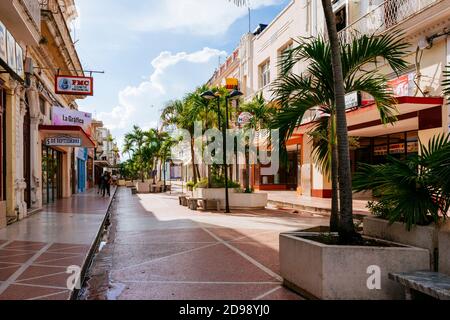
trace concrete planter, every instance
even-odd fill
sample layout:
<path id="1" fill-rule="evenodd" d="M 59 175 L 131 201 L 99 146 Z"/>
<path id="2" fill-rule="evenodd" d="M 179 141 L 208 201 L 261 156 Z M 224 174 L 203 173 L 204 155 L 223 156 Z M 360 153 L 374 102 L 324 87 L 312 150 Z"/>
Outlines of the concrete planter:
<path id="1" fill-rule="evenodd" d="M 264 193 L 255 193 L 251 194 L 241 193 L 233 193 L 230 198 L 230 207 L 237 209 L 263 209 L 267 206 L 268 200 L 268 194 Z"/>
<path id="2" fill-rule="evenodd" d="M 364 220 L 364 235 L 376 238 L 408 245 L 429 250 L 430 256 L 430 270 L 437 270 L 437 251 L 439 247 L 439 241 L 438 236 L 439 232 L 439 228 L 434 224 L 427 226 L 416 226 L 411 229 L 411 231 L 407 231 L 405 224 L 399 222 L 389 225 L 389 221 L 374 217 L 366 217 Z"/>
<path id="3" fill-rule="evenodd" d="M 146 182 L 137 182 L 136 184 L 136 188 L 138 193 L 150 193 L 150 184 Z"/>
<path id="4" fill-rule="evenodd" d="M 419 248 L 402 246 L 396 247 L 373 247 L 339 246 L 328 245 L 305 239 L 300 236 L 320 235 L 318 233 L 288 233 L 280 235 L 280 258 L 281 274 L 287 286 L 309 297 L 327 300 L 377 300 L 404 299 L 404 292 L 401 286 L 389 280 L 388 275 L 392 272 L 405 272 L 421 270 L 428 270 L 430 265 L 430 256 L 427 250 Z M 378 266 L 381 271 L 381 290 L 370 290 L 367 285 L 369 278 L 372 274 L 368 274 L 369 266 Z"/>
<path id="5" fill-rule="evenodd" d="M 122 187 L 126 186 L 126 181 L 124 180 L 119 180 L 118 182 L 118 186 Z"/>
<path id="6" fill-rule="evenodd" d="M 440 247 L 439 258 L 439 272 L 445 274 L 450 275 L 450 230 L 442 230 L 439 234 L 439 243 Z"/>
<path id="7" fill-rule="evenodd" d="M 134 182 L 132 181 L 126 181 L 126 186 L 127 188 L 131 188 L 135 186 Z"/>
<path id="8" fill-rule="evenodd" d="M 229 189 L 229 201 L 231 209 L 263 209 L 267 206 L 268 200 L 268 194 L 262 193 L 256 193 L 250 194 L 242 193 L 238 193 L 233 189 Z M 221 207 L 225 207 L 225 189 L 213 189 L 199 188 L 194 191 L 194 197 L 201 198 L 216 200 L 221 200 Z"/>

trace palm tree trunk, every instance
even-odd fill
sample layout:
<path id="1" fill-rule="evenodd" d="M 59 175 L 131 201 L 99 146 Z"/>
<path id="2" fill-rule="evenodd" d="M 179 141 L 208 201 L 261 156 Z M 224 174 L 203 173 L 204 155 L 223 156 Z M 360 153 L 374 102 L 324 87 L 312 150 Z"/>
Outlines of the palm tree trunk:
<path id="1" fill-rule="evenodd" d="M 336 143 L 333 143 L 331 148 L 332 148 L 331 170 L 332 180 L 332 206 L 331 210 L 330 229 L 331 232 L 339 232 L 339 191 L 338 160 L 338 151 Z"/>
<path id="2" fill-rule="evenodd" d="M 335 91 L 336 113 L 336 120 L 337 124 L 336 133 L 338 142 L 339 170 L 340 217 L 340 237 L 344 242 L 349 240 L 356 235 L 353 219 L 353 201 L 350 160 L 348 132 L 345 105 L 345 90 L 339 39 L 336 26 L 335 16 L 332 7 L 331 0 L 322 0 L 323 7 L 328 33 L 332 54 L 332 62 Z"/>
<path id="3" fill-rule="evenodd" d="M 193 174 L 193 178 L 195 185 L 198 181 L 198 178 L 196 169 L 195 158 L 194 141 L 195 140 L 191 139 L 190 148 L 191 146 L 191 156 L 192 166 Z"/>

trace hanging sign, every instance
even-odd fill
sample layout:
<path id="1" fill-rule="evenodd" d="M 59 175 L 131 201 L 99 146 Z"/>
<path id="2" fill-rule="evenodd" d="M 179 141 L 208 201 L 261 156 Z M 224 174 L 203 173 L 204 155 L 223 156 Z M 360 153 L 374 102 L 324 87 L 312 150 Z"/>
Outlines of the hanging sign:
<path id="1" fill-rule="evenodd" d="M 247 124 L 252 120 L 253 116 L 251 113 L 247 112 L 243 112 L 239 115 L 238 120 L 238 124 L 242 125 L 246 125 Z"/>
<path id="2" fill-rule="evenodd" d="M 65 76 L 57 75 L 55 81 L 55 91 L 57 94 L 72 95 L 78 95 L 93 96 L 93 77 Z"/>
<path id="3" fill-rule="evenodd" d="M 48 146 L 55 146 L 74 147 L 80 147 L 82 143 L 81 138 L 72 137 L 68 136 L 61 136 L 57 137 L 50 137 L 45 139 L 45 145 Z"/>
<path id="4" fill-rule="evenodd" d="M 361 96 L 360 92 L 356 91 L 346 95 L 345 98 L 346 109 L 349 110 L 360 107 L 361 105 Z"/>
<path id="5" fill-rule="evenodd" d="M 74 110 L 58 107 L 52 107 L 52 125 L 61 126 L 65 125 L 66 126 L 78 126 L 82 128 L 87 135 L 92 136 L 91 128 L 92 120 L 92 114 Z"/>
<path id="6" fill-rule="evenodd" d="M 239 82 L 238 79 L 234 78 L 227 78 L 226 81 L 226 89 L 231 90 L 237 90 L 239 86 Z"/>

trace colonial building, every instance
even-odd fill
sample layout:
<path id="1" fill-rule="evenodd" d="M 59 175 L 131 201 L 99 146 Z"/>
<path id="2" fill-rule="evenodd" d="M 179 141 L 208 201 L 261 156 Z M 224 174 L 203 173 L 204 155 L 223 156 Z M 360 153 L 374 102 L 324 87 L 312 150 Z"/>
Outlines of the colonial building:
<path id="1" fill-rule="evenodd" d="M 59 74 L 74 77 L 85 75 L 70 32 L 70 24 L 77 15 L 74 0 L 55 1 L 20 0 L 2 0 L 0 4 L 0 102 L 0 135 L 1 139 L 0 158 L 0 228 L 19 220 L 42 208 L 42 206 L 86 189 L 86 166 L 82 166 L 80 162 L 89 160 L 87 148 L 94 148 L 94 143 L 87 132 L 91 115 L 78 112 L 77 100 L 84 97 L 56 92 L 55 77 Z M 51 140 L 63 138 L 79 142 L 73 145 L 57 143 Z"/>

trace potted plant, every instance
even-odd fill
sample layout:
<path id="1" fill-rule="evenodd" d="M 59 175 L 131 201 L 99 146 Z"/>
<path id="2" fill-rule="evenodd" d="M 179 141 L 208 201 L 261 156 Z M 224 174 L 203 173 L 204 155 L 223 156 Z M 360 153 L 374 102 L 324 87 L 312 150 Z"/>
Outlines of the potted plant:
<path id="1" fill-rule="evenodd" d="M 429 250 L 431 257 L 432 270 L 438 271 L 439 230 L 445 225 L 447 213 L 450 208 L 450 168 L 449 164 L 450 154 L 450 135 L 438 135 L 430 140 L 427 146 L 420 143 L 419 154 L 410 156 L 407 160 L 399 160 L 393 157 L 388 158 L 388 163 L 380 165 L 362 165 L 354 178 L 354 191 L 372 191 L 377 200 L 369 203 L 368 207 L 374 216 L 365 218 L 364 223 L 364 234 L 370 236 L 415 246 Z"/>
<path id="2" fill-rule="evenodd" d="M 186 186 L 188 190 L 189 191 L 193 191 L 195 186 L 195 183 L 192 181 L 188 181 L 190 182 L 187 182 Z"/>

